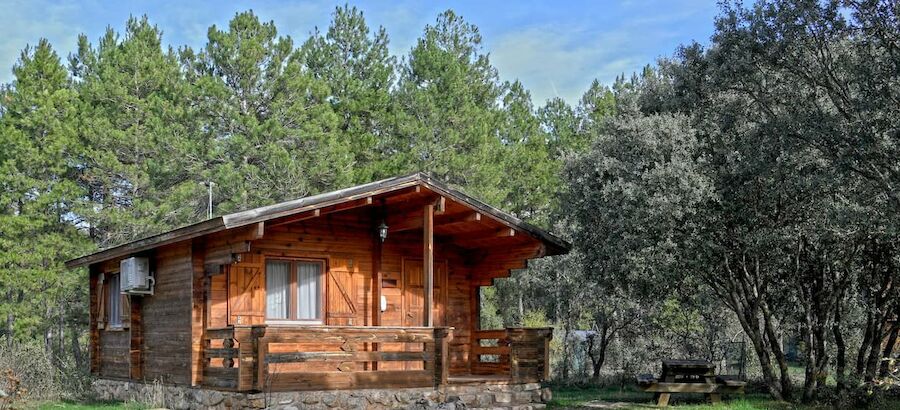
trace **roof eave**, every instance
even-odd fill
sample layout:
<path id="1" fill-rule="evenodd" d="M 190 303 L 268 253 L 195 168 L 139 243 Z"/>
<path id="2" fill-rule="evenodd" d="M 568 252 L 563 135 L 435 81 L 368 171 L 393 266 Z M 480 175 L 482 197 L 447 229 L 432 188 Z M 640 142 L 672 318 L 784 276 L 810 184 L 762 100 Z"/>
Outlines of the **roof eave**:
<path id="1" fill-rule="evenodd" d="M 149 250 L 158 247 L 202 236 L 225 229 L 225 224 L 222 217 L 216 217 L 211 219 L 166 232 L 102 250 L 94 253 L 64 262 L 67 268 L 75 268 Z"/>
<path id="2" fill-rule="evenodd" d="M 318 195 L 226 215 L 103 250 L 65 262 L 66 268 L 75 268 L 148 250 L 158 247 L 206 235 L 227 229 L 231 229 L 357 199 L 383 194 L 417 185 L 421 185 L 430 190 L 462 202 L 507 225 L 512 228 L 523 230 L 547 245 L 546 256 L 566 254 L 572 248 L 569 243 L 547 231 L 532 225 L 504 211 L 489 205 L 430 177 L 423 173 L 416 173 L 405 176 L 390 178 L 370 183 Z"/>

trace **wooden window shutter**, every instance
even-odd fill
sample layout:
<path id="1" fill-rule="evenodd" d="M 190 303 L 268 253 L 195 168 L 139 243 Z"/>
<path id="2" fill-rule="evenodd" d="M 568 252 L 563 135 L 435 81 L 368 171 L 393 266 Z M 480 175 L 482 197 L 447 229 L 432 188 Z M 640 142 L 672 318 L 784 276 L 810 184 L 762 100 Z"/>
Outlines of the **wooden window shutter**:
<path id="1" fill-rule="evenodd" d="M 131 296 L 120 292 L 120 320 L 122 328 L 130 328 L 131 310 Z"/>
<path id="2" fill-rule="evenodd" d="M 98 328 L 103 330 L 106 326 L 106 297 L 107 299 L 106 290 L 106 275 L 101 273 L 97 282 L 98 304 L 97 308 L 98 310 L 97 314 Z"/>
<path id="3" fill-rule="evenodd" d="M 265 320 L 265 298 L 263 258 L 259 255 L 244 254 L 243 261 L 232 265 L 228 269 L 229 281 L 228 295 L 229 303 L 229 324 L 236 325 L 264 324 Z"/>
<path id="4" fill-rule="evenodd" d="M 355 268 L 352 258 L 340 258 L 334 257 L 330 259 L 326 280 L 326 308 L 325 321 L 327 325 L 361 325 L 364 323 L 356 323 L 357 319 L 356 295 Z"/>

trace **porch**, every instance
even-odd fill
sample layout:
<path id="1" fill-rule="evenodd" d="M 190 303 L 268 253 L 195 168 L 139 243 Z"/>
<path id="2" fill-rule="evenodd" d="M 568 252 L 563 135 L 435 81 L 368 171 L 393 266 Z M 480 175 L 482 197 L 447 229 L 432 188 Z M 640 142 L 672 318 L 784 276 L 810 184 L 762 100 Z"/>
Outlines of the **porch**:
<path id="1" fill-rule="evenodd" d="M 452 327 L 299 326 L 295 325 L 236 325 L 206 330 L 203 336 L 201 387 L 246 392 L 254 391 L 269 392 L 309 390 L 332 390 L 431 387 L 438 389 L 446 386 L 484 383 L 505 384 L 535 383 L 545 379 L 549 370 L 548 355 L 552 330 L 545 328 L 535 329 L 517 328 L 472 331 L 470 338 L 471 346 L 465 369 L 451 372 L 449 343 L 454 336 Z"/>

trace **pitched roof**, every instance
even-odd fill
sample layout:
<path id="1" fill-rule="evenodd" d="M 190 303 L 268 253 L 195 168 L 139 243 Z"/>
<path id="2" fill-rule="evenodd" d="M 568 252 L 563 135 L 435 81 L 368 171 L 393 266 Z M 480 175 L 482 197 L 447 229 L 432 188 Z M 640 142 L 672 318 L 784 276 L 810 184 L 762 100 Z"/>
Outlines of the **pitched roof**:
<path id="1" fill-rule="evenodd" d="M 454 189 L 424 173 L 416 173 L 410 175 L 395 177 L 347 188 L 270 205 L 220 216 L 190 225 L 109 248 L 87 255 L 67 261 L 66 266 L 70 268 L 83 266 L 131 254 L 229 229 L 236 228 L 304 212 L 378 195 L 386 194 L 418 185 L 491 217 L 501 223 L 525 232 L 547 245 L 547 255 L 565 254 L 570 248 L 570 244 L 550 232 L 532 225 L 506 212 L 491 206 L 464 193 Z"/>

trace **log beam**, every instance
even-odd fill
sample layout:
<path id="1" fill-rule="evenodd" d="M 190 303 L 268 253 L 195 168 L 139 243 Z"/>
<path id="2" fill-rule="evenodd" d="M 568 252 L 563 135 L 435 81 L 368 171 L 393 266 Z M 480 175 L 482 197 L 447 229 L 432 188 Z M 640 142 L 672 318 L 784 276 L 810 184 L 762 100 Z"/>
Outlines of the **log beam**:
<path id="1" fill-rule="evenodd" d="M 433 327 L 433 309 L 434 255 L 434 239 L 433 235 L 434 217 L 434 203 L 423 206 L 423 248 L 424 292 L 424 313 L 425 321 L 424 326 L 429 327 Z"/>
<path id="2" fill-rule="evenodd" d="M 456 243 L 464 243 L 468 241 L 476 241 L 494 238 L 504 238 L 516 236 L 516 231 L 511 228 L 502 228 L 500 229 L 486 230 L 462 233 L 445 237 L 446 240 Z"/>
<path id="3" fill-rule="evenodd" d="M 387 223 L 391 232 L 398 232 L 422 229 L 423 227 L 422 211 L 417 210 L 406 213 L 390 216 Z M 467 212 L 448 214 L 442 214 L 435 211 L 434 226 L 440 226 L 451 225 L 469 222 L 476 222 L 482 220 L 483 215 L 478 212 Z"/>
<path id="4" fill-rule="evenodd" d="M 273 227 L 302 221 L 337 212 L 368 206 L 373 204 L 375 200 L 374 196 L 370 196 L 326 207 L 314 209 L 296 214 L 276 219 L 267 223 L 268 227 Z"/>

